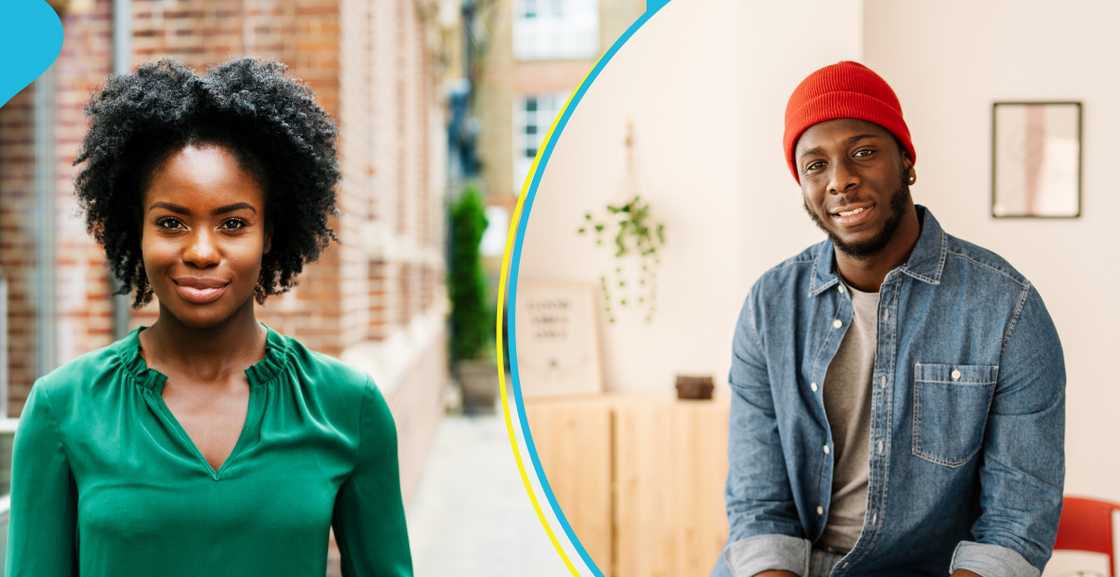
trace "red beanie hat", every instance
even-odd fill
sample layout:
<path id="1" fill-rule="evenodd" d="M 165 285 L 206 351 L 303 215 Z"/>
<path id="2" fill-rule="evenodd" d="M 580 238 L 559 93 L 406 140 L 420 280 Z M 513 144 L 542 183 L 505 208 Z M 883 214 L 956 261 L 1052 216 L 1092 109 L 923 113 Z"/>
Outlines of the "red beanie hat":
<path id="1" fill-rule="evenodd" d="M 903 118 L 900 104 L 897 97 L 885 80 L 864 65 L 851 61 L 844 61 L 815 70 L 799 84 L 789 99 L 785 114 L 784 148 L 787 162 L 795 180 L 800 181 L 793 155 L 796 144 L 801 135 L 810 127 L 821 122 L 842 118 L 865 120 L 879 125 L 893 134 L 905 148 L 911 162 L 916 162 L 916 155 L 908 128 Z"/>

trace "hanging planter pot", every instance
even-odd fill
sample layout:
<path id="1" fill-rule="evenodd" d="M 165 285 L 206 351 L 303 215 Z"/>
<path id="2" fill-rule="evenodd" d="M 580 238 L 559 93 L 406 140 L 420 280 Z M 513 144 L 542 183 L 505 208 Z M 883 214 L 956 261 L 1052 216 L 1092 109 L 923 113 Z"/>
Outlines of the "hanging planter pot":
<path id="1" fill-rule="evenodd" d="M 585 212 L 583 221 L 577 229 L 577 234 L 592 237 L 596 246 L 611 251 L 612 264 L 609 270 L 600 275 L 599 282 L 607 321 L 615 324 L 623 310 L 639 311 L 647 322 L 653 319 L 657 306 L 657 271 L 661 262 L 660 255 L 666 241 L 665 224 L 655 220 L 649 201 L 639 195 L 634 154 L 633 125 L 629 125 L 625 143 L 627 156 L 625 196 L 621 202 L 607 203 L 602 213 Z"/>

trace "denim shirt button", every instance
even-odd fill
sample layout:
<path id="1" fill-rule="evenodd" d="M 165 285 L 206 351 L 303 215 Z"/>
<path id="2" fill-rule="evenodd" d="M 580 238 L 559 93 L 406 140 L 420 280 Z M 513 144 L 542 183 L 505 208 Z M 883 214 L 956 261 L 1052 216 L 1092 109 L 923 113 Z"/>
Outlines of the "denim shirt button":
<path id="1" fill-rule="evenodd" d="M 885 387 L 887 383 L 887 379 L 886 375 L 882 375 L 880 378 L 880 386 Z"/>
<path id="2" fill-rule="evenodd" d="M 951 372 L 951 376 L 952 380 L 956 381 L 960 379 L 961 375 L 960 371 L 956 369 L 955 369 Z"/>
<path id="3" fill-rule="evenodd" d="M 817 514 L 818 516 L 822 516 L 824 511 L 823 506 L 819 505 L 818 505 L 816 509 Z"/>
<path id="4" fill-rule="evenodd" d="M 823 451 L 826 455 L 830 454 L 830 448 L 827 444 L 823 446 Z"/>
<path id="5" fill-rule="evenodd" d="M 835 319 L 832 324 L 833 328 L 839 329 L 842 325 L 843 324 L 841 320 L 837 319 Z"/>
<path id="6" fill-rule="evenodd" d="M 810 385 L 810 387 L 813 392 L 817 392 L 819 387 L 818 388 L 818 384 L 816 382 L 812 382 Z"/>

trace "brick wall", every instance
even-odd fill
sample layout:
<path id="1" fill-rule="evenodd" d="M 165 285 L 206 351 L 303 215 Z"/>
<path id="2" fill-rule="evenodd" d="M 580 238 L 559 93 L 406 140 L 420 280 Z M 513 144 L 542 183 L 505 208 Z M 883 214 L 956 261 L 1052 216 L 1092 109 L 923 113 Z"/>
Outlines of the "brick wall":
<path id="1" fill-rule="evenodd" d="M 6 279 L 8 299 L 7 334 L 9 391 L 16 400 L 24 399 L 35 376 L 36 364 L 36 328 L 37 299 L 34 293 L 36 248 L 33 233 L 33 225 L 35 213 L 33 119 L 32 103 L 34 88 L 24 90 L 0 109 L 0 218 L 0 270 Z M 10 411 L 19 411 L 21 407 L 16 405 Z"/>
<path id="2" fill-rule="evenodd" d="M 55 311 L 57 319 L 55 326 L 56 353 L 58 362 L 112 342 L 112 313 L 109 278 L 103 253 L 86 232 L 83 218 L 78 212 L 74 196 L 73 182 L 79 170 L 73 164 L 86 130 L 84 107 L 91 93 L 99 87 L 111 70 L 112 54 L 111 0 L 97 0 L 77 7 L 63 15 L 63 24 L 66 34 L 62 52 L 55 64 L 54 148 L 55 198 Z"/>
<path id="3" fill-rule="evenodd" d="M 73 180 L 78 170 L 72 164 L 85 131 L 84 106 L 89 95 L 108 75 L 111 59 L 111 0 L 100 0 L 85 3 L 63 15 L 63 25 L 67 32 L 61 54 L 50 72 L 56 84 L 51 131 L 54 160 L 51 170 L 55 195 L 54 223 L 55 295 L 38 294 L 36 228 L 38 208 L 35 187 L 34 98 L 37 85 L 25 89 L 0 110 L 0 234 L 0 266 L 8 280 L 9 415 L 18 415 L 37 372 L 37 315 L 46 298 L 50 298 L 56 312 L 55 337 L 56 355 L 64 360 L 110 342 L 112 329 L 108 278 L 102 253 L 89 239 L 73 198 Z"/>

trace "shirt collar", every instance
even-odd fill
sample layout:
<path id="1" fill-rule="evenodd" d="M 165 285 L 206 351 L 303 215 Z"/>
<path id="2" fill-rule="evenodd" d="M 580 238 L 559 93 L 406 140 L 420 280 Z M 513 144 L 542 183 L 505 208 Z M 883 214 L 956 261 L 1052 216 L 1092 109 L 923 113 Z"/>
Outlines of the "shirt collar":
<path id="1" fill-rule="evenodd" d="M 141 325 L 134 328 L 123 338 L 112 345 L 115 349 L 124 367 L 134 378 L 137 383 L 147 388 L 161 392 L 167 376 L 157 370 L 149 368 L 140 350 L 139 333 L 149 327 Z M 282 372 L 291 353 L 289 343 L 289 338 L 277 332 L 264 322 L 257 321 L 266 331 L 266 347 L 264 357 L 245 369 L 251 385 L 265 383 Z"/>
<path id="2" fill-rule="evenodd" d="M 947 239 L 945 233 L 931 211 L 922 205 L 915 205 L 921 229 L 920 235 L 908 259 L 898 270 L 902 273 L 932 285 L 940 284 L 947 253 Z M 810 285 L 810 296 L 816 296 L 837 284 L 840 280 L 835 270 L 834 248 L 832 240 L 828 239 L 818 245 L 814 261 L 814 273 Z"/>

